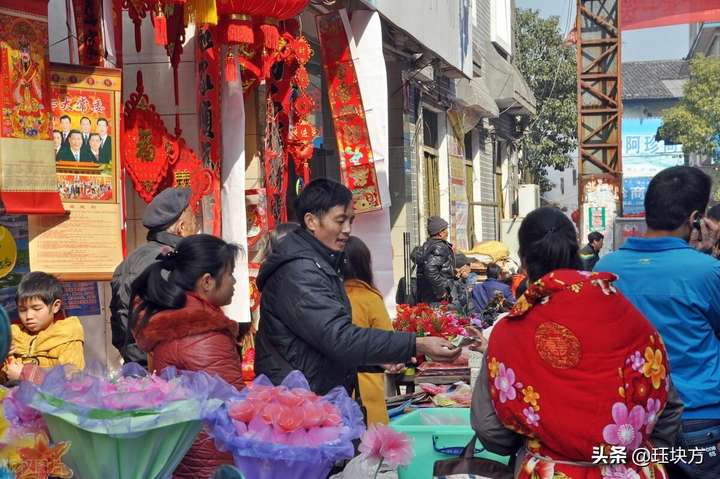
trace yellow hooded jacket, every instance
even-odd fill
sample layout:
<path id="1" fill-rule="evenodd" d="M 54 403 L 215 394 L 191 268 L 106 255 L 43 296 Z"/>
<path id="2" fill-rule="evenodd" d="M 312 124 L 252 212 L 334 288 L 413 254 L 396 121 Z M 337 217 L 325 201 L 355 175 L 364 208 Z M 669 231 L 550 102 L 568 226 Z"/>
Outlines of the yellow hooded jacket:
<path id="1" fill-rule="evenodd" d="M 383 300 L 381 293 L 366 283 L 356 279 L 350 279 L 345 282 L 346 291 L 351 304 L 352 312 L 352 322 L 357 326 L 367 328 L 375 328 L 385 330 L 393 330 L 391 321 Z M 367 410 L 368 424 L 380 423 L 388 424 L 389 420 L 385 400 L 385 373 L 359 373 L 358 378 L 360 393 L 363 404 Z"/>
<path id="2" fill-rule="evenodd" d="M 19 324 L 13 324 L 11 328 L 13 352 L 12 356 L 17 360 L 25 364 L 37 365 L 41 368 L 49 368 L 60 365 L 71 365 L 81 370 L 85 367 L 84 355 L 84 330 L 78 317 L 72 316 L 62 319 L 56 320 L 46 329 L 35 334 L 31 334 Z"/>

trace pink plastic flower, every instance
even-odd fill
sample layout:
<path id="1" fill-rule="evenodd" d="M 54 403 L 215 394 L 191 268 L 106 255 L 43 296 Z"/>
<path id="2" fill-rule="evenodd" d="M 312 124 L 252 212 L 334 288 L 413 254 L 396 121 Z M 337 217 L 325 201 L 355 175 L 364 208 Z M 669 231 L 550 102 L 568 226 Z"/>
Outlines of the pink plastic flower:
<path id="1" fill-rule="evenodd" d="M 498 369 L 498 374 L 494 381 L 495 386 L 499 392 L 500 398 L 500 402 L 504 403 L 508 400 L 514 400 L 517 394 L 514 386 L 515 380 L 515 372 L 510 368 L 506 368 L 502 362 Z"/>
<path id="2" fill-rule="evenodd" d="M 642 368 L 645 362 L 643 357 L 639 351 L 635 351 L 626 361 L 627 364 L 631 365 L 632 369 L 639 372 Z"/>
<path id="3" fill-rule="evenodd" d="M 640 406 L 635 406 L 629 413 L 627 407 L 624 403 L 616 402 L 612 408 L 612 416 L 615 423 L 607 425 L 603 430 L 603 437 L 606 442 L 611 445 L 615 445 L 624 446 L 632 450 L 636 449 L 640 444 L 642 440 L 642 434 L 640 430 L 645 423 L 645 410 Z"/>
<path id="4" fill-rule="evenodd" d="M 658 399 L 649 398 L 647 402 L 647 413 L 645 421 L 645 425 L 647 423 L 646 434 L 650 435 L 658 419 L 661 409 L 661 401 Z"/>
<path id="5" fill-rule="evenodd" d="M 613 466 L 602 467 L 601 474 L 603 479 L 640 479 L 640 475 L 635 471 L 626 467 L 625 465 L 613 465 Z"/>
<path id="6" fill-rule="evenodd" d="M 369 427 L 362 437 L 361 443 L 359 447 L 360 452 L 368 459 L 383 462 L 395 467 L 409 464 L 413 456 L 413 451 L 411 441 L 407 435 L 396 431 L 387 426 L 380 424 L 376 424 Z"/>
<path id="7" fill-rule="evenodd" d="M 528 425 L 537 427 L 539 424 L 540 417 L 535 411 L 532 407 L 528 407 L 523 409 L 523 413 L 527 421 Z"/>

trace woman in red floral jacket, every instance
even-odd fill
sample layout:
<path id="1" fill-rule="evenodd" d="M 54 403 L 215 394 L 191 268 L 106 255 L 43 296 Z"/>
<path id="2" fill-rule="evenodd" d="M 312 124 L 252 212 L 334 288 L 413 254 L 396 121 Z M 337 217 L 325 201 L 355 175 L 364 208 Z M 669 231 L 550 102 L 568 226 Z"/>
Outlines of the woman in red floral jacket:
<path id="1" fill-rule="evenodd" d="M 670 383 L 666 351 L 658 332 L 611 284 L 616 278 L 613 274 L 581 272 L 575 228 L 564 214 L 553 208 L 541 208 L 528 215 L 519 230 L 520 254 L 531 285 L 508 316 L 497 323 L 492 332 L 481 373 L 474 392 L 472 408 L 472 425 L 487 450 L 504 455 L 517 454 L 516 477 L 524 479 L 660 479 L 668 477 L 662 465 L 639 457 L 643 448 L 672 447 L 679 428 L 682 405 Z M 640 464 L 633 464 L 634 455 Z"/>
<path id="2" fill-rule="evenodd" d="M 140 348 L 149 354 L 150 368 L 160 370 L 172 365 L 181 370 L 203 371 L 220 377 L 238 389 L 243 387 L 241 359 L 237 349 L 238 324 L 226 317 L 220 307 L 230 303 L 234 289 L 233 271 L 239 248 L 211 235 L 194 235 L 182 240 L 175 251 L 167 254 L 147 269 L 133 284 L 134 313 L 133 318 L 133 333 Z M 202 431 L 172 476 L 176 479 L 204 479 L 210 477 L 220 465 L 233 463 L 230 453 L 221 453 L 215 449 L 213 440 Z"/>

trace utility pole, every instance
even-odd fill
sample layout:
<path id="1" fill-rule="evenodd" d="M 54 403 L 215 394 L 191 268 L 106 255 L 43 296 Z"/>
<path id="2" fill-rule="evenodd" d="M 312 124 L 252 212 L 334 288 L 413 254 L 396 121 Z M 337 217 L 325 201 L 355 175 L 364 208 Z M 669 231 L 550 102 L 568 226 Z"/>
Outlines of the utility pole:
<path id="1" fill-rule="evenodd" d="M 615 218 L 621 216 L 622 200 L 622 158 L 621 137 L 622 103 L 620 0 L 577 0 L 576 8 L 577 56 L 577 90 L 579 169 L 580 174 L 579 191 L 580 232 L 582 241 L 591 231 L 599 231 L 606 236 L 606 245 L 611 246 Z"/>

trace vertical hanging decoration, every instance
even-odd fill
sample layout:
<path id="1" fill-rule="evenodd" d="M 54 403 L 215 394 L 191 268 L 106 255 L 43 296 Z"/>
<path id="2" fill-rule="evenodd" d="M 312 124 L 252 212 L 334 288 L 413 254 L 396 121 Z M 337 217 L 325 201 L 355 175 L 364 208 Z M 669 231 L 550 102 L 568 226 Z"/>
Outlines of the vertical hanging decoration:
<path id="1" fill-rule="evenodd" d="M 166 187 L 189 188 L 191 191 L 190 204 L 195 212 L 199 211 L 200 203 L 203 198 L 212 191 L 215 182 L 211 170 L 204 167 L 202 162 L 191 149 L 187 146 L 182 138 L 178 138 L 178 142 L 180 152 L 178 160 L 174 164 L 170 165 L 168 177 L 166 179 Z"/>
<path id="2" fill-rule="evenodd" d="M 144 90 L 142 75 L 138 70 L 136 91 L 132 93 L 124 108 L 124 125 L 122 139 L 122 152 L 123 162 L 136 190 L 143 200 L 149 203 L 157 193 L 164 182 L 171 164 L 177 162 L 180 154 L 180 144 L 176 138 L 168 134 L 164 124 Z"/>
<path id="3" fill-rule="evenodd" d="M 328 86 L 328 95 L 337 141 L 342 181 L 353 193 L 353 204 L 356 214 L 382 209 L 382 205 L 380 196 L 367 123 L 356 72 L 352 59 L 348 37 L 349 23 L 345 10 L 316 17 L 324 70 Z"/>
<path id="4" fill-rule="evenodd" d="M 134 25 L 134 34 L 136 51 L 140 53 L 141 47 L 141 25 L 143 20 L 151 9 L 151 5 L 148 0 L 122 0 L 122 8 L 123 8 L 128 10 L 128 14 Z"/>
<path id="5" fill-rule="evenodd" d="M 292 74 L 292 83 L 295 91 L 290 135 L 288 141 L 288 151 L 293 160 L 297 176 L 302 178 L 305 184 L 309 182 L 310 174 L 310 168 L 309 164 L 314 152 L 313 140 L 317 135 L 317 130 L 308 120 L 316 106 L 314 100 L 306 91 L 309 85 L 309 77 L 305 66 L 313 55 L 313 51 L 306 39 L 302 35 L 296 38 L 288 37 L 288 47 L 297 65 Z"/>
<path id="6" fill-rule="evenodd" d="M 221 232 L 221 164 L 220 149 L 221 145 L 220 108 L 221 79 L 220 70 L 220 48 L 217 41 L 217 27 L 208 25 L 200 26 L 197 34 L 196 61 L 197 96 L 200 127 L 199 132 L 200 156 L 203 166 L 211 172 L 213 177 L 212 186 L 208 200 L 212 215 L 212 233 L 219 236 Z"/>
<path id="7" fill-rule="evenodd" d="M 287 221 L 286 195 L 288 179 L 288 171 L 277 121 L 276 110 L 272 99 L 269 95 L 267 99 L 265 142 L 263 154 L 265 177 L 265 183 L 268 206 L 268 228 L 273 230 L 276 225 Z"/>
<path id="8" fill-rule="evenodd" d="M 92 66 L 102 66 L 105 52 L 104 40 L 102 34 L 101 22 L 102 20 L 102 0 L 73 0 L 73 4 L 75 15 L 76 28 L 78 36 L 79 59 L 81 65 Z"/>

